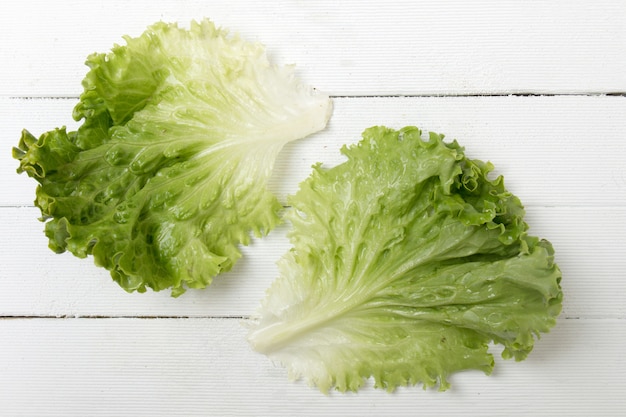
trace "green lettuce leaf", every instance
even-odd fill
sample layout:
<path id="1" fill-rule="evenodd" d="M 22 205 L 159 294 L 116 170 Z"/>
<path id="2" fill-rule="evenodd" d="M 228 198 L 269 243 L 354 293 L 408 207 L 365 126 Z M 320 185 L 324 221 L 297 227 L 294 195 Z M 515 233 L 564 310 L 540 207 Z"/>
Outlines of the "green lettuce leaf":
<path id="1" fill-rule="evenodd" d="M 137 38 L 125 37 L 126 45 L 115 45 L 109 53 L 90 55 L 86 63 L 90 69 L 83 82 L 84 90 L 72 116 L 82 124 L 74 133 L 58 127 L 37 138 L 25 130 L 13 156 L 20 161 L 18 172 L 25 172 L 39 183 L 35 203 L 41 210 L 49 245 L 56 252 L 68 251 L 81 258 L 92 254 L 96 264 L 108 269 L 116 282 L 127 291 L 138 291 L 171 289 L 175 297 L 189 288 L 204 288 L 217 274 L 229 270 L 241 255 L 238 244 L 248 244 L 252 235 L 263 236 L 277 224 L 282 206 L 266 187 L 276 156 L 285 144 L 323 129 L 330 115 L 330 98 L 298 82 L 292 66 L 278 67 L 269 63 L 263 46 L 232 36 L 206 19 L 191 24 L 189 29 L 161 22 L 153 25 Z"/>
<path id="2" fill-rule="evenodd" d="M 376 387 L 389 390 L 408 385 L 438 386 L 442 391 L 449 387 L 448 376 L 457 371 L 473 369 L 491 373 L 495 361 L 487 346 L 492 342 L 503 345 L 502 357 L 523 360 L 532 349 L 536 338 L 553 327 L 561 308 L 560 272 L 555 262 L 551 243 L 528 235 L 521 201 L 505 189 L 502 177 L 490 179 L 491 164 L 467 158 L 457 142 L 445 143 L 442 136 L 431 132 L 426 139 L 416 127 L 407 127 L 398 131 L 382 127 L 367 128 L 360 143 L 341 149 L 348 160 L 330 170 L 318 165 L 289 202 L 292 208 L 286 215 L 293 226 L 289 234 L 292 248 L 279 263 L 280 275 L 268 291 L 257 314 L 250 319 L 249 341 L 255 349 L 287 367 L 292 378 L 304 378 L 321 390 L 356 391 L 372 376 Z"/>

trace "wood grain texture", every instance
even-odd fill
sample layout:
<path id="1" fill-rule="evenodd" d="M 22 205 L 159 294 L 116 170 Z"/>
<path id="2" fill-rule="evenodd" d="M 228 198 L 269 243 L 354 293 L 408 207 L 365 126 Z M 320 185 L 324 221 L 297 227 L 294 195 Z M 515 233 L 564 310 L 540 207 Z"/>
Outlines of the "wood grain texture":
<path id="1" fill-rule="evenodd" d="M 619 0 L 533 1 L 297 1 L 112 0 L 99 2 L 25 1 L 0 3 L 0 169 L 0 264 L 0 416 L 287 416 L 463 415 L 470 416 L 622 416 L 626 411 L 626 362 L 622 351 L 626 338 L 626 31 L 626 2 Z M 318 160 L 329 166 L 342 162 L 339 147 L 358 141 L 363 128 L 380 124 L 396 128 L 413 124 L 458 140 L 471 157 L 492 161 L 508 186 L 526 205 L 531 232 L 553 242 L 563 274 L 564 307 L 555 329 L 540 340 L 527 360 L 520 363 L 498 360 L 492 377 L 470 371 L 452 376 L 452 389 L 446 393 L 409 388 L 390 394 L 369 387 L 357 394 L 323 396 L 302 382 L 289 382 L 283 370 L 249 348 L 243 325 L 278 272 L 275 263 L 289 248 L 286 223 L 264 239 L 255 239 L 235 268 L 204 291 L 191 291 L 176 300 L 167 293 L 126 294 L 111 280 L 107 272 L 68 254 L 56 255 L 49 250 L 33 203 L 35 182 L 14 172 L 17 164 L 9 154 L 24 127 L 37 134 L 58 126 L 77 127 L 71 116 L 87 68 L 82 64 L 89 53 L 106 51 L 125 34 L 136 36 L 156 20 L 187 22 L 207 16 L 249 40 L 264 42 L 272 59 L 281 64 L 295 63 L 302 80 L 333 95 L 334 112 L 326 131 L 287 145 L 278 158 L 270 185 L 284 203 Z"/>
<path id="2" fill-rule="evenodd" d="M 494 373 L 488 377 L 479 372 L 463 372 L 451 377 L 452 389 L 443 393 L 416 387 L 399 389 L 394 395 L 368 387 L 356 394 L 324 396 L 301 381 L 293 383 L 287 380 L 284 370 L 271 364 L 265 357 L 252 351 L 246 341 L 246 330 L 238 319 L 161 319 L 149 320 L 127 319 L 18 319 L 0 321 L 0 387 L 0 415 L 62 417 L 127 415 L 138 416 L 320 416 L 415 416 L 418 409 L 420 415 L 455 415 L 488 417 L 541 415 L 580 416 L 600 415 L 608 417 L 622 416 L 626 400 L 623 395 L 625 385 L 622 372 L 625 364 L 621 343 L 626 337 L 623 320 L 561 320 L 552 333 L 545 335 L 527 360 L 519 363 L 497 359 Z"/>
<path id="3" fill-rule="evenodd" d="M 262 2 L 235 0 L 226 2 L 189 0 L 179 1 L 134 1 L 111 0 L 92 2 L 87 6 L 78 1 L 53 2 L 45 1 L 3 2 L 0 6 L 0 26 L 4 44 L 0 50 L 1 78 L 5 83 L 2 94 L 14 96 L 75 96 L 81 92 L 77 81 L 85 73 L 84 60 L 89 53 L 108 51 L 114 43 L 123 43 L 122 35 L 138 36 L 148 25 L 158 20 L 186 24 L 191 20 L 206 17 L 246 38 L 267 45 L 270 56 L 279 63 L 296 64 L 307 83 L 335 95 L 493 94 L 526 93 L 558 94 L 626 92 L 626 37 L 623 32 L 626 3 L 618 0 L 533 1 L 497 0 L 465 1 L 409 0 L 380 2 L 358 0 L 340 1 L 286 1 Z"/>

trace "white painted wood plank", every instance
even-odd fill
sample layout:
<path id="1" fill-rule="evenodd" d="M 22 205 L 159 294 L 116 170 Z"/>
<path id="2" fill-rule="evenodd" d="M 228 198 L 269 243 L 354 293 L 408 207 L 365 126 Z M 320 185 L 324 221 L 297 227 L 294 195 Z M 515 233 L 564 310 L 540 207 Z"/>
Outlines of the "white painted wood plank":
<path id="1" fill-rule="evenodd" d="M 319 161 L 331 167 L 342 160 L 338 149 L 344 144 L 359 141 L 362 130 L 373 125 L 385 125 L 395 128 L 411 125 L 446 134 L 448 139 L 458 139 L 471 157 L 493 161 L 497 172 L 504 175 L 508 188 L 522 199 L 527 206 L 545 205 L 554 206 L 626 206 L 626 166 L 623 162 L 626 146 L 623 134 L 626 130 L 626 97 L 593 96 L 507 97 L 406 97 L 334 98 L 334 112 L 326 130 L 302 140 L 288 144 L 278 157 L 271 183 L 272 189 L 284 200 L 285 195 L 295 192 L 299 183 L 309 175 L 311 165 Z M 71 118 L 71 110 L 76 102 L 72 100 L 32 100 L 0 98 L 0 114 L 4 119 L 0 142 L 3 150 L 0 154 L 0 174 L 5 190 L 0 197 L 0 206 L 33 205 L 35 183 L 24 175 L 15 175 L 17 162 L 11 158 L 10 148 L 17 145 L 21 130 L 26 128 L 36 135 L 58 126 L 67 125 L 69 129 L 77 127 Z"/>
<path id="2" fill-rule="evenodd" d="M 185 316 L 200 317 L 247 316 L 255 311 L 266 290 L 277 276 L 276 262 L 290 247 L 286 234 L 289 225 L 284 224 L 265 238 L 253 242 L 252 246 L 244 248 L 244 256 L 231 272 L 217 278 L 209 288 L 202 290 L 191 290 L 177 299 L 171 298 L 167 291 L 128 294 L 112 281 L 107 271 L 96 267 L 91 259 L 78 259 L 69 254 L 56 255 L 46 247 L 47 241 L 42 232 L 42 225 L 36 221 L 37 211 L 33 208 L 0 208 L 0 233 L 5 239 L 0 240 L 0 251 L 3 255 L 3 263 L 0 269 L 0 316 Z M 562 286 L 565 296 L 562 317 L 605 318 L 626 318 L 626 219 L 626 207 L 534 207 L 528 209 L 527 221 L 531 226 L 530 232 L 551 241 L 556 249 L 556 259 L 563 272 Z"/>
<path id="3" fill-rule="evenodd" d="M 119 0 L 86 4 L 75 1 L 57 2 L 24 0 L 19 2 L 2 2 L 0 6 L 0 66 L 1 94 L 12 96 L 75 96 L 81 92 L 80 82 L 86 70 L 83 63 L 89 53 L 107 51 L 126 34 L 137 36 L 150 24 L 158 20 L 187 22 L 206 17 L 248 39 L 264 43 L 277 63 L 295 63 L 305 81 L 334 95 L 479 94 L 524 92 L 543 93 L 601 93 L 626 91 L 626 3 L 620 0 L 533 1 L 495 0 L 471 1 L 372 1 L 354 0 L 341 2 L 326 0 L 313 2 L 293 1 L 260 2 L 249 0 L 218 2 L 141 0 L 130 2 Z"/>
<path id="4" fill-rule="evenodd" d="M 497 360 L 494 373 L 488 377 L 478 372 L 459 373 L 451 377 L 452 387 L 448 392 L 424 391 L 419 387 L 400 389 L 394 395 L 368 387 L 357 394 L 332 394 L 326 397 L 302 382 L 289 382 L 282 368 L 275 367 L 263 356 L 252 351 L 245 340 L 246 331 L 236 319 L 166 319 L 152 320 L 130 319 L 20 319 L 0 321 L 0 415 L 53 417 L 129 415 L 138 416 L 307 416 L 331 415 L 344 416 L 414 416 L 417 409 L 421 415 L 505 416 L 622 416 L 626 405 L 626 381 L 623 377 L 626 367 L 622 348 L 626 340 L 626 327 L 623 320 L 561 320 L 552 332 L 541 339 L 527 360 L 520 363 Z"/>

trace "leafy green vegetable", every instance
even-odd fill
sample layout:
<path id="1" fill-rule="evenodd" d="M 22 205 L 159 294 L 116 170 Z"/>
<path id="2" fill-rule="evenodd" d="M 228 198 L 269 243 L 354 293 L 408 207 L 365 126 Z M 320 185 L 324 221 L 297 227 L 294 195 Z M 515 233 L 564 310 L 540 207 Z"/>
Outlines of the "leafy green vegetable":
<path id="1" fill-rule="evenodd" d="M 249 339 L 254 348 L 287 367 L 292 378 L 304 378 L 322 390 L 356 391 L 372 376 L 376 387 L 392 390 L 399 386 L 419 384 L 446 390 L 450 373 L 474 368 L 489 374 L 495 364 L 487 346 L 492 342 L 503 345 L 502 357 L 523 360 L 532 349 L 536 338 L 554 325 L 561 308 L 560 274 L 550 242 L 529 236 L 520 200 L 505 189 L 502 177 L 490 179 L 491 164 L 467 158 L 457 142 L 445 143 L 442 136 L 431 132 L 426 139 L 416 127 L 406 127 L 398 131 L 376 126 L 365 131 L 361 143 L 341 149 L 348 161 L 328 170 L 318 165 L 289 202 L 293 207 L 287 215 L 293 226 L 289 236 L 293 246 L 279 263 L 280 277 L 274 282 L 251 324 Z"/>
<path id="2" fill-rule="evenodd" d="M 247 42 L 204 19 L 185 29 L 175 24 L 156 23 L 137 38 L 125 37 L 126 46 L 115 45 L 109 53 L 89 55 L 86 63 L 90 69 L 83 82 L 84 90 L 72 116 L 82 123 L 75 133 L 61 128 L 44 133 L 38 139 L 25 130 L 13 156 L 21 162 L 18 172 L 25 172 L 39 183 L 35 203 L 41 210 L 49 245 L 56 252 L 69 251 L 79 257 L 93 256 L 95 263 L 111 271 L 112 276 L 125 290 L 144 292 L 148 286 L 156 291 L 171 287 L 174 297 L 188 289 L 208 286 L 214 276 L 230 269 L 241 255 L 237 245 L 249 243 L 251 233 L 261 237 L 279 222 L 278 214 L 282 207 L 266 187 L 277 154 L 287 142 L 301 138 L 324 128 L 331 112 L 330 99 L 299 83 L 291 66 L 280 67 L 269 64 L 263 45 Z"/>

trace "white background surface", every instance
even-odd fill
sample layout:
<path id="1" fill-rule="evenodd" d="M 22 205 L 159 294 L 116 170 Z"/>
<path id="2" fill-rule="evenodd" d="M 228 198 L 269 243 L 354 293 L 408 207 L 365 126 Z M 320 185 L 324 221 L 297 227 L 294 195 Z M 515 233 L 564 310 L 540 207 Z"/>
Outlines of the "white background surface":
<path id="1" fill-rule="evenodd" d="M 24 1 L 0 3 L 0 172 L 2 191 L 0 203 L 0 416 L 258 416 L 375 416 L 454 415 L 471 416 L 622 416 L 626 411 L 626 354 L 626 163 L 626 1 L 343 1 L 170 1 L 42 2 Z M 497 361 L 493 376 L 468 371 L 451 377 L 452 389 L 443 393 L 412 386 L 391 394 L 368 387 L 357 394 L 322 394 L 301 382 L 289 382 L 283 370 L 249 348 L 241 322 L 252 313 L 276 274 L 275 262 L 288 248 L 285 225 L 244 249 L 244 259 L 205 291 L 190 291 L 176 300 L 167 293 L 127 294 L 90 261 L 51 253 L 33 205 L 35 181 L 14 172 L 18 164 L 10 156 L 23 127 L 37 135 L 56 126 L 76 127 L 71 117 L 87 68 L 82 64 L 90 52 L 105 52 L 125 34 L 136 36 L 156 20 L 187 22 L 207 17 L 252 41 L 264 42 L 272 59 L 281 64 L 295 63 L 303 81 L 334 96 L 335 111 L 326 131 L 287 146 L 278 159 L 271 187 L 284 199 L 309 174 L 311 163 L 322 161 L 330 166 L 340 161 L 339 146 L 357 141 L 362 130 L 372 125 L 416 125 L 458 139 L 471 157 L 491 160 L 509 188 L 525 202 L 532 233 L 553 241 L 563 275 L 564 307 L 554 331 L 544 336 L 526 362 Z"/>

